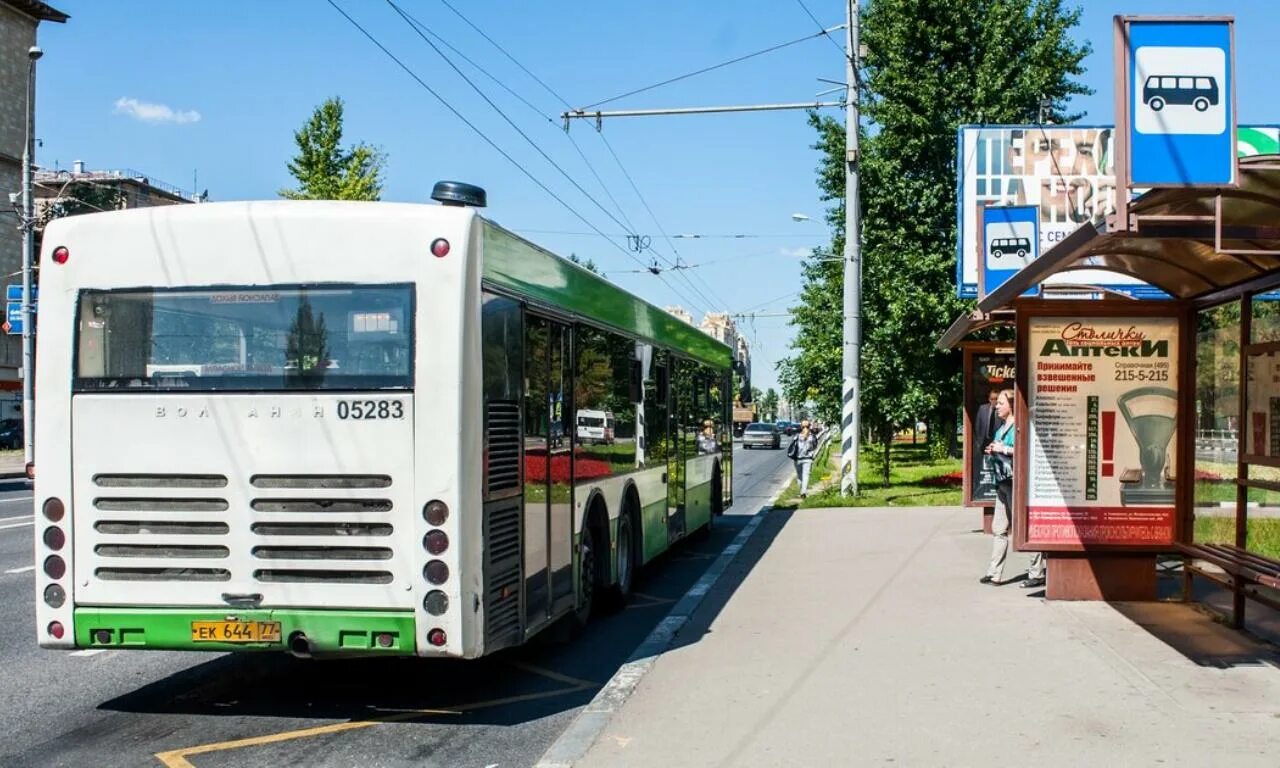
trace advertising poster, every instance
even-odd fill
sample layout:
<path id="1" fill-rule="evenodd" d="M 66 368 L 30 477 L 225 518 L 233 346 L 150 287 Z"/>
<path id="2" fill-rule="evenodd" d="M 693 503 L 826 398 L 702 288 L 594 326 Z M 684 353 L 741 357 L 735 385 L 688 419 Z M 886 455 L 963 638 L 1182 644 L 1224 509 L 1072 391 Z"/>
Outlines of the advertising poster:
<path id="1" fill-rule="evenodd" d="M 1014 388 L 1015 374 L 1014 351 L 1011 347 L 969 351 L 969 374 L 966 381 L 965 404 L 969 429 L 965 451 L 969 496 L 966 503 L 972 506 L 994 506 L 996 499 L 995 483 L 984 463 L 984 449 L 993 439 L 999 423 L 996 413 L 996 400 L 1001 390 Z"/>
<path id="2" fill-rule="evenodd" d="M 1248 431 L 1245 436 L 1245 454 L 1258 458 L 1280 458 L 1280 355 L 1275 352 L 1248 355 L 1248 376 L 1246 394 L 1248 406 Z"/>
<path id="3" fill-rule="evenodd" d="M 1175 535 L 1176 459 L 1178 324 L 1177 318 L 1071 318 L 1033 317 L 1028 320 L 1028 407 L 1027 547 L 1108 545 L 1153 547 L 1172 543 Z"/>

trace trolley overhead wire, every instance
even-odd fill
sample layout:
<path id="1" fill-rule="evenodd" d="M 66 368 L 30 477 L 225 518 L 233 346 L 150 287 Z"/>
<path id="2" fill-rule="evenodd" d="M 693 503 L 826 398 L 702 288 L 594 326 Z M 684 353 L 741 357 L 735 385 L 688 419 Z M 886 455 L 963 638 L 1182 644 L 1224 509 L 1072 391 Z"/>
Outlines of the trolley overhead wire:
<path id="1" fill-rule="evenodd" d="M 626 257 L 640 265 L 645 266 L 643 262 L 636 258 L 621 245 L 607 235 L 524 166 L 456 108 L 381 42 L 378 38 L 352 17 L 333 0 L 326 0 L 327 3 L 425 90 L 483 141 L 498 153 L 544 192 L 597 234 L 603 237 Z"/>

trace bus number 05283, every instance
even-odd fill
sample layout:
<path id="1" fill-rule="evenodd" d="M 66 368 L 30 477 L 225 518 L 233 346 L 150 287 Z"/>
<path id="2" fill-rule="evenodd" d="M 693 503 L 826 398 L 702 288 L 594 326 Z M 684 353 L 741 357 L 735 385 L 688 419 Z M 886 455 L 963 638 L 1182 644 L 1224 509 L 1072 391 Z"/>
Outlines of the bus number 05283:
<path id="1" fill-rule="evenodd" d="M 404 419 L 404 406 L 402 401 L 394 400 L 357 400 L 355 401 L 340 401 L 337 405 L 337 416 L 341 420 Z"/>

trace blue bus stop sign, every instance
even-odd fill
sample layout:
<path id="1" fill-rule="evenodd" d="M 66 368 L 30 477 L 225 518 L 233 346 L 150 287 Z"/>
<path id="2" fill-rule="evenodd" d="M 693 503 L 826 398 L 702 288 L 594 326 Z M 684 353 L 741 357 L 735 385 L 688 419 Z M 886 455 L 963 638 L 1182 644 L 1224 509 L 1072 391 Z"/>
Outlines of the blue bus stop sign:
<path id="1" fill-rule="evenodd" d="M 1038 205 L 1023 205 L 1019 206 L 986 206 L 982 212 L 982 258 L 979 265 L 979 297 L 985 297 L 1011 278 L 1021 269 L 1039 256 L 1039 232 L 1040 210 Z M 1026 291 L 1025 295 L 1037 295 L 1039 291 L 1038 287 Z"/>
<path id="2" fill-rule="evenodd" d="M 1130 183 L 1135 187 L 1230 185 L 1236 182 L 1235 111 L 1231 21 L 1224 19 L 1196 20 L 1148 20 L 1127 19 L 1128 45 L 1125 57 L 1128 87 L 1128 123 Z"/>

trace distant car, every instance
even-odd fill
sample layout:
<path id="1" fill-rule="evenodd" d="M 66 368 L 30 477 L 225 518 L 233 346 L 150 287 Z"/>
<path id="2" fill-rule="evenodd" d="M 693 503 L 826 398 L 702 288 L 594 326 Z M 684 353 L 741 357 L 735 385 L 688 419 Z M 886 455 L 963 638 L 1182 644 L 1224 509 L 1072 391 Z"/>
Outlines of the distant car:
<path id="1" fill-rule="evenodd" d="M 0 449 L 17 449 L 23 447 L 23 425 L 21 419 L 7 419 L 0 422 Z"/>
<path id="2" fill-rule="evenodd" d="M 788 436 L 795 435 L 799 430 L 799 425 L 797 422 L 789 421 L 778 422 L 784 434 Z"/>
<path id="3" fill-rule="evenodd" d="M 781 445 L 781 431 L 777 425 L 772 423 L 750 423 L 744 431 L 743 446 L 747 449 L 761 447 L 772 449 L 778 449 Z"/>

